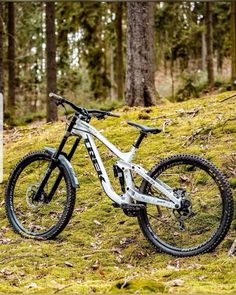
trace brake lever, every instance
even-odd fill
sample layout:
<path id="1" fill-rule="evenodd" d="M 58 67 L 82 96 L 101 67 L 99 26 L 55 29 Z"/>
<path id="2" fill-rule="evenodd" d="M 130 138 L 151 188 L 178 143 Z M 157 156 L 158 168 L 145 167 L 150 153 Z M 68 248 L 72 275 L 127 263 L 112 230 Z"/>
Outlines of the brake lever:
<path id="1" fill-rule="evenodd" d="M 51 102 L 55 103 L 58 107 L 61 103 L 57 98 L 56 98 L 51 98 Z"/>

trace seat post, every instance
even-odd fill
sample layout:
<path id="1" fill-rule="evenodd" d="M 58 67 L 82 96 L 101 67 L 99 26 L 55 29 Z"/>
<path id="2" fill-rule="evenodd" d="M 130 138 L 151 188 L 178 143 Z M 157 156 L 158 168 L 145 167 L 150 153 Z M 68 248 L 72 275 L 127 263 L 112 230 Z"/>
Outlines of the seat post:
<path id="1" fill-rule="evenodd" d="M 136 148 L 140 148 L 139 147 L 142 141 L 147 135 L 147 134 L 141 131 L 138 138 L 137 139 L 133 146 Z"/>

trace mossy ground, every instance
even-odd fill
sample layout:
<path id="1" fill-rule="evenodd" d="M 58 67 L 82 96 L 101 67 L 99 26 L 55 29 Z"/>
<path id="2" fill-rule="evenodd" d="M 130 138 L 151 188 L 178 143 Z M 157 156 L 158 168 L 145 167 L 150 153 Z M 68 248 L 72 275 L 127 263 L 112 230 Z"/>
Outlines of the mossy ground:
<path id="1" fill-rule="evenodd" d="M 236 293 L 236 274 L 235 269 L 236 257 L 228 257 L 227 252 L 235 237 L 236 222 L 235 218 L 228 236 L 214 252 L 192 258 L 178 259 L 165 254 L 155 253 L 141 233 L 136 218 L 130 218 L 111 206 L 111 202 L 104 194 L 83 145 L 78 150 L 72 161 L 79 178 L 80 187 L 77 191 L 77 199 L 74 214 L 68 226 L 54 241 L 36 241 L 22 238 L 12 232 L 5 217 L 3 192 L 10 170 L 23 155 L 30 151 L 41 149 L 45 146 L 57 147 L 63 133 L 65 124 L 61 122 L 54 124 L 40 124 L 19 128 L 5 132 L 4 161 L 4 182 L 1 188 L 2 194 L 0 214 L 0 293 L 90 293 L 94 292 L 121 293 L 147 293 L 151 292 L 162 293 Z M 225 172 L 235 193 L 236 186 L 235 179 L 236 157 L 235 149 L 236 145 L 235 136 L 236 131 L 235 118 L 236 103 L 234 98 L 222 102 L 220 101 L 233 93 L 229 92 L 214 96 L 210 96 L 181 103 L 167 103 L 151 108 L 124 108 L 118 111 L 122 114 L 121 119 L 109 118 L 103 121 L 93 121 L 94 126 L 123 151 L 128 151 L 138 132 L 126 123 L 125 119 L 137 121 L 146 125 L 163 127 L 163 133 L 146 138 L 136 156 L 134 161 L 149 169 L 163 157 L 183 152 L 198 154 L 212 161 Z M 114 160 L 110 153 L 99 144 L 102 156 L 108 168 Z"/>

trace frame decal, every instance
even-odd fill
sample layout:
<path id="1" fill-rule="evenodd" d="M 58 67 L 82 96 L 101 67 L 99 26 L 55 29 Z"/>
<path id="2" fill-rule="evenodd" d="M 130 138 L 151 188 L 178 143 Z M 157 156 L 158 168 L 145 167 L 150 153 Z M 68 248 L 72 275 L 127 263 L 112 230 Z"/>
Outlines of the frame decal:
<path id="1" fill-rule="evenodd" d="M 88 136 L 85 139 L 85 145 L 87 149 L 89 155 L 95 169 L 98 175 L 100 182 L 106 182 L 103 176 L 103 174 L 98 162 L 96 156 L 94 152 Z"/>

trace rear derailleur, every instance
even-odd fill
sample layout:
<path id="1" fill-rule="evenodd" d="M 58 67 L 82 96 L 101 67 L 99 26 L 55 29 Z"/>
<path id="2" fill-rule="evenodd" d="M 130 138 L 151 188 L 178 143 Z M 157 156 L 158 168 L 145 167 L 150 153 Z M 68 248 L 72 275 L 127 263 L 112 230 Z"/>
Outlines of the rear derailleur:
<path id="1" fill-rule="evenodd" d="M 181 207 L 173 210 L 174 217 L 175 217 L 179 224 L 179 230 L 181 231 L 185 231 L 186 229 L 184 222 L 187 219 L 193 216 L 194 216 L 194 212 L 192 210 L 192 203 L 190 199 L 186 197 L 186 192 L 185 190 L 181 188 L 176 188 L 178 189 L 174 189 L 174 193 L 176 197 L 181 199 Z"/>

